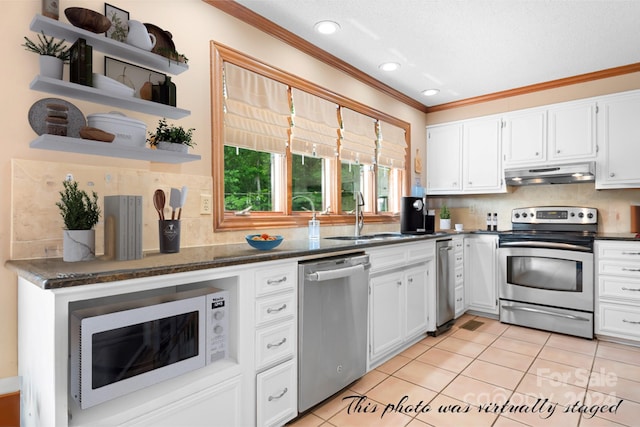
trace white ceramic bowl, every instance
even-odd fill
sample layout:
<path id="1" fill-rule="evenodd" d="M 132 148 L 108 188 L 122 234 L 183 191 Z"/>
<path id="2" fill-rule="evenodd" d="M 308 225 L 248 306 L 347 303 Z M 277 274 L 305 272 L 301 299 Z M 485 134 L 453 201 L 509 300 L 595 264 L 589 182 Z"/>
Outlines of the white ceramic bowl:
<path id="1" fill-rule="evenodd" d="M 141 121 L 127 117 L 123 114 L 114 112 L 102 113 L 91 114 L 87 116 L 88 126 L 97 128 L 115 135 L 115 139 L 113 140 L 113 144 L 119 144 L 132 147 L 145 147 L 146 143 L 146 124 Z"/>

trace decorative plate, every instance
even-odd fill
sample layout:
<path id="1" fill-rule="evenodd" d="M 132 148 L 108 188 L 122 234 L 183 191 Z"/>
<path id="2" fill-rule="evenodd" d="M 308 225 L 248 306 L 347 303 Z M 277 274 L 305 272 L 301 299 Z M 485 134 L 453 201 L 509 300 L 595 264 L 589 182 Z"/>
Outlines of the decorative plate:
<path id="1" fill-rule="evenodd" d="M 76 106 L 65 100 L 56 98 L 44 98 L 34 103 L 31 107 L 28 113 L 28 117 L 29 123 L 34 131 L 39 135 L 46 134 L 46 125 L 45 120 L 49 113 L 48 112 L 47 104 L 63 105 L 68 108 L 67 115 L 67 137 L 81 138 L 79 132 L 82 127 L 86 126 L 86 120 L 84 115 Z"/>

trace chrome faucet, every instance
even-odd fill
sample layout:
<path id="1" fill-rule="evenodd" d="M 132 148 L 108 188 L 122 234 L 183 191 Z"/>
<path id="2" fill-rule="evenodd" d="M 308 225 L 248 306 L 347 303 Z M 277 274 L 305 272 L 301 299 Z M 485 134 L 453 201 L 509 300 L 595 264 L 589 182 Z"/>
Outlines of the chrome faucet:
<path id="1" fill-rule="evenodd" d="M 362 230 L 364 226 L 364 215 L 363 208 L 365 203 L 363 197 L 362 192 L 357 192 L 355 195 L 355 232 L 354 236 L 359 237 Z"/>
<path id="2" fill-rule="evenodd" d="M 304 199 L 310 203 L 312 212 L 315 213 L 315 207 L 313 202 L 309 197 L 302 195 L 298 195 L 291 198 L 292 201 L 298 198 L 300 198 Z M 302 209 L 304 210 L 308 210 L 303 207 Z"/>

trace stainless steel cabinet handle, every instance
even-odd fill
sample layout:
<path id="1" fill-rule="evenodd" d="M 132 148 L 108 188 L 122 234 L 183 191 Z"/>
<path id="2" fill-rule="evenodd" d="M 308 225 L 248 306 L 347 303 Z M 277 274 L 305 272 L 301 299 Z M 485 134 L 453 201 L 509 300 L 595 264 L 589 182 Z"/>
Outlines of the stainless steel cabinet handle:
<path id="1" fill-rule="evenodd" d="M 624 267 L 623 266 L 622 271 L 633 272 L 640 272 L 640 269 L 634 268 L 628 268 Z"/>
<path id="2" fill-rule="evenodd" d="M 631 255 L 635 256 L 640 255 L 640 252 L 628 252 L 624 251 L 623 250 L 622 255 Z"/>
<path id="3" fill-rule="evenodd" d="M 621 289 L 625 291 L 640 291 L 640 288 L 630 288 L 622 287 Z"/>
<path id="4" fill-rule="evenodd" d="M 625 323 L 627 323 L 637 325 L 639 325 L 640 323 L 640 321 L 631 321 L 624 319 L 621 320 Z"/>
<path id="5" fill-rule="evenodd" d="M 285 302 L 281 307 L 277 308 L 269 308 L 267 309 L 267 313 L 271 314 L 272 313 L 276 313 L 281 311 L 287 308 L 287 304 Z"/>
<path id="6" fill-rule="evenodd" d="M 269 349 L 273 348 L 274 347 L 278 347 L 284 344 L 287 340 L 286 338 L 283 338 L 281 341 L 275 344 L 268 343 L 266 347 Z"/>
<path id="7" fill-rule="evenodd" d="M 288 392 L 288 388 L 285 387 L 282 391 L 282 392 L 277 395 L 271 395 L 268 397 L 268 401 L 270 401 L 277 400 L 281 398 Z"/>
<path id="8" fill-rule="evenodd" d="M 287 276 L 283 276 L 282 278 L 278 279 L 268 279 L 267 282 L 268 285 L 277 285 L 283 283 L 287 281 Z"/>

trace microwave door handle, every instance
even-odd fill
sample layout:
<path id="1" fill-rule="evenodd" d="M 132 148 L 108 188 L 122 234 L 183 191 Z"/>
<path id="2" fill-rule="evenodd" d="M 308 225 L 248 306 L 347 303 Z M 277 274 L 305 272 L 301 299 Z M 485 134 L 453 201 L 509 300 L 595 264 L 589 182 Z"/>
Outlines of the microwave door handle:
<path id="1" fill-rule="evenodd" d="M 506 310 L 513 311 L 522 311 L 535 313 L 555 316 L 572 320 L 589 321 L 589 319 L 579 316 L 560 313 L 534 308 L 527 307 L 511 306 L 502 306 L 501 308 Z"/>
<path id="2" fill-rule="evenodd" d="M 591 248 L 585 246 L 565 243 L 557 242 L 528 241 L 527 241 L 515 241 L 511 242 L 501 242 L 499 247 L 521 247 L 544 248 L 554 249 L 571 250 L 578 251 L 591 252 Z"/>

